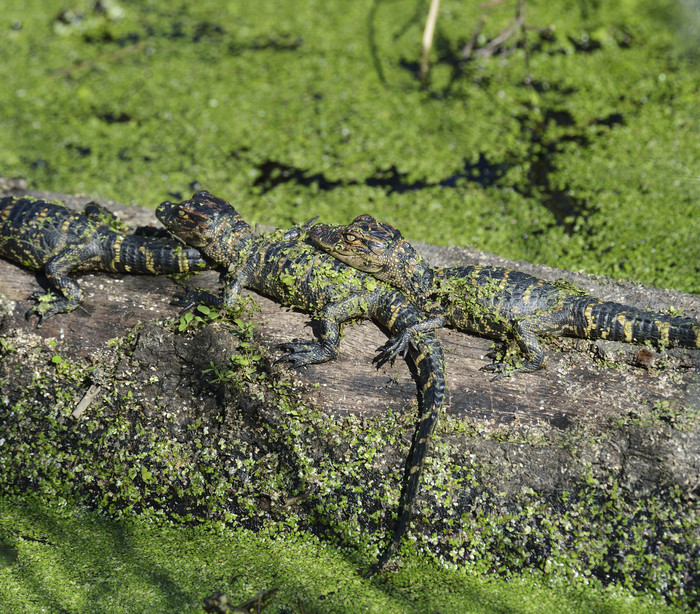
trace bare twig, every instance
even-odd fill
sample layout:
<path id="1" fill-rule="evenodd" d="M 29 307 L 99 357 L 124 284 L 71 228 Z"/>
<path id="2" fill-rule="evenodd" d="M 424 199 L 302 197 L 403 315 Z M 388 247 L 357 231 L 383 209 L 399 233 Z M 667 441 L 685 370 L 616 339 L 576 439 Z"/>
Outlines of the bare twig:
<path id="1" fill-rule="evenodd" d="M 468 59 L 471 54 L 476 43 L 479 35 L 481 32 L 488 19 L 486 16 L 482 16 L 480 22 L 475 29 L 466 45 L 464 47 L 461 54 L 461 59 L 464 60 Z"/>
<path id="2" fill-rule="evenodd" d="M 514 35 L 518 34 L 524 26 L 525 14 L 525 0 L 518 0 L 518 3 L 515 17 L 501 33 L 493 39 L 485 46 L 475 52 L 476 56 L 485 58 L 489 57 L 501 49 L 505 49 L 505 42 Z"/>
<path id="3" fill-rule="evenodd" d="M 100 386 L 93 383 L 76 406 L 73 411 L 71 415 L 72 418 L 78 420 L 96 397 L 100 390 Z"/>
<path id="4" fill-rule="evenodd" d="M 429 53 L 431 48 L 440 4 L 440 0 L 431 0 L 431 3 L 423 35 L 422 44 L 422 57 L 420 71 L 420 80 L 424 85 L 427 81 L 429 70 Z"/>

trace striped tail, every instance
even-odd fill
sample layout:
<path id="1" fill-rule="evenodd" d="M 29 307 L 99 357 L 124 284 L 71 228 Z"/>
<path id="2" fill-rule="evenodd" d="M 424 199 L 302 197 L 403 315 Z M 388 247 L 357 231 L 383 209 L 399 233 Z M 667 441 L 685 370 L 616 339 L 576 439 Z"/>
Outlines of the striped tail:
<path id="1" fill-rule="evenodd" d="M 172 239 L 165 238 L 161 239 L 133 234 L 129 234 L 115 241 L 113 245 L 105 245 L 109 260 L 104 264 L 117 272 L 125 272 L 145 274 L 174 274 L 205 269 L 211 266 L 196 248 L 184 245 Z"/>
<path id="2" fill-rule="evenodd" d="M 415 336 L 409 348 L 409 358 L 415 370 L 414 377 L 418 383 L 419 399 L 419 417 L 405 468 L 399 504 L 398 518 L 389 542 L 382 554 L 364 577 L 370 577 L 380 570 L 397 551 L 411 518 L 414 501 L 417 494 L 424 461 L 428 448 L 429 441 L 444 403 L 445 378 L 444 373 L 444 359 L 441 345 L 433 332 L 425 332 Z"/>
<path id="3" fill-rule="evenodd" d="M 700 348 L 700 321 L 689 318 L 673 317 L 649 311 L 645 311 L 617 303 L 592 300 L 588 298 L 579 298 L 574 308 L 574 334 L 582 338 L 600 338 L 626 342 L 642 343 L 648 340 L 656 345 L 677 346 L 689 348 Z"/>

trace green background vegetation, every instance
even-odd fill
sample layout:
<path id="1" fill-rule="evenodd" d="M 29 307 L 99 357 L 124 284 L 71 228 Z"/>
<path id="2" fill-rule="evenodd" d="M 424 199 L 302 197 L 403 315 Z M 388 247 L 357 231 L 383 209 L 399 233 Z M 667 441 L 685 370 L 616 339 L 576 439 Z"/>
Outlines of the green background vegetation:
<path id="1" fill-rule="evenodd" d="M 115 614 L 141 612 L 168 613 L 201 612 L 202 599 L 216 591 L 223 591 L 235 605 L 243 603 L 264 589 L 277 588 L 276 601 L 263 612 L 374 614 L 432 613 L 475 614 L 538 614 L 543 612 L 576 613 L 670 614 L 678 610 L 611 588 L 600 592 L 567 586 L 545 587 L 535 578 L 479 578 L 417 562 L 375 582 L 364 581 L 339 550 L 307 534 L 241 530 L 219 534 L 213 531 L 149 526 L 133 521 L 115 522 L 85 511 L 72 519 L 62 518 L 39 501 L 29 500 L 23 506 L 0 504 L 0 532 L 10 529 L 15 536 L 9 541 L 18 545 L 19 559 L 3 571 L 3 551 L 0 547 L 0 612 L 13 614 L 41 612 L 90 612 Z"/>
<path id="2" fill-rule="evenodd" d="M 482 46 L 504 29 L 515 13 L 514 2 L 487 9 L 472 1 L 442 0 L 429 84 L 423 89 L 416 77 L 427 2 L 417 0 L 253 2 L 6 0 L 0 23 L 0 175 L 26 177 L 33 188 L 89 195 L 149 206 L 205 188 L 233 201 L 249 221 L 285 225 L 317 215 L 326 222 L 346 222 L 365 211 L 398 225 L 410 239 L 445 245 L 470 245 L 501 255 L 699 293 L 700 183 L 698 9 L 691 1 L 591 0 L 527 1 L 526 29 L 510 52 L 461 62 L 460 52 L 484 14 L 489 16 L 476 47 Z M 663 611 L 657 599 L 566 580 L 546 586 L 538 575 L 507 580 L 442 570 L 404 556 L 405 567 L 379 581 L 363 581 L 343 553 L 312 536 L 284 526 L 255 534 L 243 528 L 218 534 L 103 519 L 65 499 L 53 500 L 46 489 L 44 502 L 6 494 L 0 505 L 0 611 L 196 611 L 209 592 L 223 589 L 236 603 L 269 586 L 282 587 L 279 603 L 305 612 L 409 612 L 645 611 Z"/>
<path id="3" fill-rule="evenodd" d="M 187 197 L 197 185 L 234 201 L 248 220 L 281 225 L 319 215 L 326 222 L 345 222 L 366 211 L 398 225 L 410 239 L 448 245 L 471 245 L 500 255 L 699 293 L 700 173 L 698 36 L 700 8 L 689 0 L 640 1 L 564 0 L 560 2 L 526 1 L 526 30 L 507 42 L 513 52 L 460 61 L 461 50 L 484 15 L 489 17 L 476 46 L 482 46 L 503 30 L 516 13 L 514 0 L 489 8 L 464 0 L 442 1 L 428 87 L 422 89 L 416 76 L 427 0 L 255 2 L 187 1 L 114 2 L 7 0 L 3 14 L 0 54 L 0 174 L 26 176 L 32 187 L 92 195 L 151 206 L 167 198 Z"/>

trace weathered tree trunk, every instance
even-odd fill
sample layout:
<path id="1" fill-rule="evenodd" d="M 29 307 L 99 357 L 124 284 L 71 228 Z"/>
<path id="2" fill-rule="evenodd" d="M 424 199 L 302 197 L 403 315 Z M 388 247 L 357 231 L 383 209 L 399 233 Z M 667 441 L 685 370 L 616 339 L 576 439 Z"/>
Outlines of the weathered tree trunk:
<path id="1" fill-rule="evenodd" d="M 606 419 L 622 416 L 642 403 L 668 399 L 684 401 L 698 372 L 698 351 L 672 350 L 663 356 L 669 367 L 656 369 L 657 360 L 641 353 L 641 346 L 613 342 L 557 339 L 548 346 L 548 369 L 539 372 L 490 382 L 492 375 L 479 371 L 489 360 L 486 354 L 493 343 L 487 339 L 446 330 L 439 332 L 445 348 L 449 395 L 448 411 L 452 414 L 476 419 L 487 431 L 512 424 L 516 428 L 547 425 L 562 429 L 601 424 Z M 24 319 L 24 313 L 31 305 L 30 294 L 42 290 L 40 275 L 0 259 L 0 295 L 16 303 L 3 322 L 3 334 L 16 330 L 58 340 L 57 350 L 71 357 L 87 357 L 103 350 L 108 339 L 124 335 L 137 323 L 177 316 L 179 309 L 170 304 L 179 288 L 168 276 L 84 274 L 78 278 L 86 297 L 83 308 L 48 320 L 39 328 Z M 341 356 L 335 362 L 298 370 L 298 378 L 310 385 L 321 384 L 316 401 L 324 411 L 335 412 L 347 407 L 362 414 L 384 412 L 388 406 L 401 407 L 414 401 L 415 387 L 403 363 L 377 371 L 370 365 L 376 349 L 387 339 L 371 322 L 345 327 Z M 549 280 L 567 278 L 598 297 L 660 311 L 674 306 L 690 317 L 700 317 L 700 297 L 518 262 L 469 250 L 421 245 L 421 249 L 435 265 L 484 264 L 516 268 Z M 308 315 L 285 308 L 262 296 L 246 291 L 262 309 L 255 320 L 260 324 L 260 339 L 271 348 L 294 337 L 312 336 Z M 151 210 L 104 202 L 132 226 L 159 226 Z M 215 288 L 219 274 L 207 271 L 189 284 Z M 91 199 L 40 193 L 33 193 L 57 198 L 78 209 Z M 631 364 L 613 369 L 604 365 L 608 362 Z"/>
<path id="2" fill-rule="evenodd" d="M 700 492 L 699 351 L 673 350 L 656 355 L 637 346 L 603 341 L 561 339 L 547 343 L 548 368 L 533 374 L 522 374 L 492 382 L 490 375 L 481 371 L 492 341 L 443 329 L 439 334 L 445 349 L 448 393 L 443 424 L 435 433 L 441 465 L 429 462 L 413 531 L 426 536 L 437 533 L 453 541 L 439 543 L 434 549 L 457 561 L 461 557 L 449 553 L 460 533 L 452 524 L 449 532 L 443 522 L 446 516 L 464 514 L 477 491 L 512 494 L 503 509 L 522 504 L 523 492 L 552 501 L 562 493 L 578 491 L 586 475 L 601 481 L 612 479 L 624 486 L 627 499 L 634 502 L 667 489 L 678 491 L 689 512 L 695 515 Z M 146 415 L 154 419 L 165 411 L 178 415 L 178 424 L 189 424 L 197 417 L 230 414 L 231 395 L 223 388 L 201 383 L 203 371 L 213 362 L 226 362 L 238 342 L 231 328 L 218 324 L 187 339 L 157 322 L 178 316 L 178 309 L 170 304 L 179 287 L 168 277 L 86 274 L 78 278 L 85 295 L 84 308 L 50 318 L 39 328 L 24 318 L 31 294 L 41 289 L 41 276 L 0 259 L 0 296 L 6 309 L 0 327 L 0 337 L 17 348 L 55 338 L 53 351 L 66 358 L 98 364 L 109 352 L 107 341 L 132 334 L 138 338 L 127 356 L 110 358 L 116 365 L 115 377 L 129 382 Z M 376 348 L 385 342 L 385 336 L 370 322 L 345 327 L 341 356 L 331 363 L 299 369 L 291 377 L 301 383 L 304 398 L 321 413 L 336 419 L 368 420 L 381 417 L 390 409 L 399 414 L 416 403 L 416 388 L 403 360 L 377 371 L 371 364 Z M 690 317 L 700 317 L 700 297 L 516 262 L 469 250 L 419 246 L 433 264 L 448 265 L 475 263 L 514 267 L 546 279 L 566 278 L 599 297 L 657 311 L 677 307 Z M 279 358 L 275 345 L 296 337 L 311 337 L 310 318 L 250 292 L 258 306 L 256 339 Z M 388 445 L 372 462 L 371 470 L 391 483 L 394 500 L 398 495 L 398 481 L 412 433 L 409 412 L 398 446 Z M 467 484 L 456 481 L 446 503 L 431 491 L 438 469 L 448 471 L 451 463 L 464 474 L 465 467 L 475 468 Z M 3 393 L 13 399 L 26 379 L 7 376 L 20 368 L 25 351 L 2 357 Z M 131 225 L 158 225 L 151 210 L 103 202 Z M 272 417 L 277 408 L 259 406 L 255 418 L 284 429 L 284 417 Z M 266 494 L 260 498 L 261 509 L 295 500 L 293 494 Z M 212 271 L 193 277 L 189 285 L 217 287 L 218 274 Z M 90 404 L 101 404 L 99 384 L 73 417 L 90 416 Z M 319 457 L 338 454 L 330 440 L 315 443 Z M 74 206 L 89 199 L 46 194 Z M 348 438 L 342 446 L 362 448 L 362 438 Z M 263 431 L 255 431 L 259 449 L 267 449 Z M 318 485 L 298 485 L 306 498 Z M 274 366 L 270 373 L 288 373 L 283 367 Z M 387 505 L 385 522 L 389 523 L 392 504 Z"/>

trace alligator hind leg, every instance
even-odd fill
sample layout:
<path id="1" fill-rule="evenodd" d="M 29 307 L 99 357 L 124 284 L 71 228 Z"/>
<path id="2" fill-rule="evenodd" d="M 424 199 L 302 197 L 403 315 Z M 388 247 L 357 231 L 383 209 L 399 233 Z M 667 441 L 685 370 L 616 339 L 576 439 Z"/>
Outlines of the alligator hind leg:
<path id="1" fill-rule="evenodd" d="M 410 346 L 415 335 L 423 332 L 432 331 L 436 329 L 441 328 L 445 325 L 445 320 L 444 316 L 437 316 L 416 322 L 408 326 L 398 334 L 390 338 L 384 345 L 377 348 L 378 355 L 372 360 L 378 369 L 387 362 L 391 361 L 392 363 L 399 354 L 406 358 Z"/>
<path id="2" fill-rule="evenodd" d="M 50 285 L 51 291 L 50 295 L 42 294 L 33 295 L 40 301 L 24 315 L 28 319 L 33 315 L 37 315 L 39 319 L 37 326 L 41 325 L 44 319 L 60 313 L 67 313 L 77 308 L 83 300 L 83 294 L 77 282 L 69 277 L 69 273 L 82 262 L 88 260 L 95 255 L 95 247 L 91 244 L 86 250 L 80 250 L 66 249 L 49 260 L 44 267 L 44 274 Z"/>
<path id="3" fill-rule="evenodd" d="M 534 323 L 530 321 L 525 320 L 515 322 L 511 331 L 512 336 L 518 344 L 526 360 L 520 367 L 510 368 L 508 364 L 504 362 L 498 362 L 487 365 L 481 368 L 482 371 L 487 371 L 496 372 L 497 374 L 492 381 L 513 375 L 513 374 L 523 372 L 532 372 L 544 368 L 546 364 L 546 356 L 536 333 L 536 327 Z"/>

